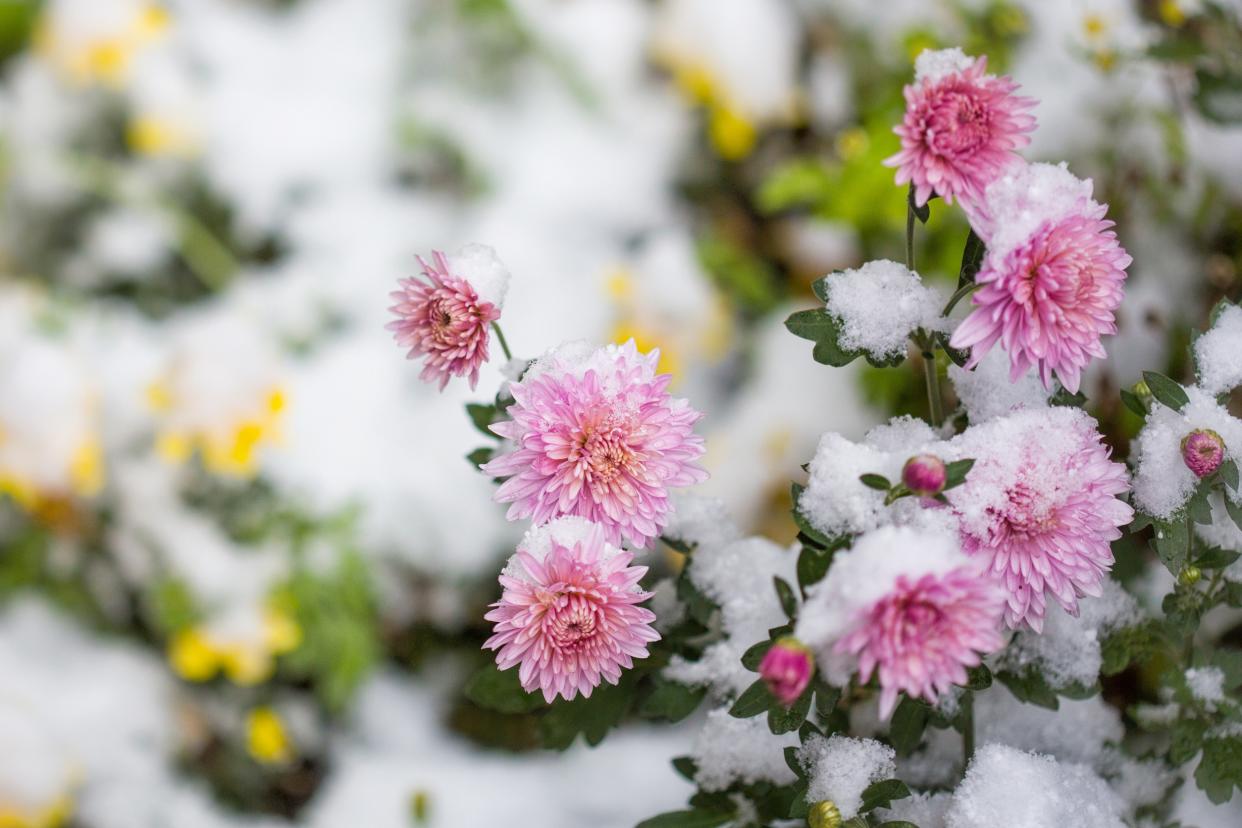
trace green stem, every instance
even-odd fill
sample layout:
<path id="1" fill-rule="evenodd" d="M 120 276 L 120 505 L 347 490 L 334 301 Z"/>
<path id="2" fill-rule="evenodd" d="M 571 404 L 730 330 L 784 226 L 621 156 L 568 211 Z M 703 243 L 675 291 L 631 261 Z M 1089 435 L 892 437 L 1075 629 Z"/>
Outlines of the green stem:
<path id="1" fill-rule="evenodd" d="M 975 751 L 975 729 L 973 711 L 973 692 L 968 690 L 963 692 L 961 699 L 961 715 L 963 750 L 963 773 L 973 758 Z"/>
<path id="2" fill-rule="evenodd" d="M 941 315 L 947 317 L 959 301 L 972 293 L 980 287 L 977 283 L 972 282 L 968 282 L 957 289 L 948 301 Z"/>
<path id="3" fill-rule="evenodd" d="M 939 427 L 943 422 L 943 406 L 934 347 L 934 341 L 929 334 L 924 341 L 922 354 L 925 379 L 929 405 L 930 418 L 933 426 Z"/>
<path id="4" fill-rule="evenodd" d="M 502 351 L 507 360 L 512 360 L 513 358 L 504 335 L 498 323 L 493 321 L 492 327 L 496 335 Z"/>
<path id="5" fill-rule="evenodd" d="M 906 228 L 906 265 L 909 270 L 915 271 L 914 240 L 915 223 L 916 219 L 913 207 L 912 199 L 908 196 Z"/>

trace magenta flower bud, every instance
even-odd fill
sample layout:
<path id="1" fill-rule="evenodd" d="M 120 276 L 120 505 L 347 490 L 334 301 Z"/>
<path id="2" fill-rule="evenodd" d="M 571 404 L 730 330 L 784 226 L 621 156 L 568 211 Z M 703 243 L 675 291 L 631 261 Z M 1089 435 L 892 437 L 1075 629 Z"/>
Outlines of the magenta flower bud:
<path id="1" fill-rule="evenodd" d="M 933 455 L 916 455 L 908 460 L 903 468 L 902 475 L 902 482 L 915 495 L 926 497 L 932 497 L 943 491 L 946 483 L 946 468 L 944 462 L 939 458 Z"/>
<path id="2" fill-rule="evenodd" d="M 1224 442 L 1218 433 L 1209 429 L 1196 429 L 1185 436 L 1181 442 L 1182 456 L 1187 467 L 1199 478 L 1204 478 L 1215 472 L 1222 464 L 1224 457 Z"/>
<path id="3" fill-rule="evenodd" d="M 771 693 L 784 705 L 788 707 L 801 696 L 810 681 L 814 671 L 814 662 L 812 652 L 795 638 L 785 637 L 777 641 L 766 653 L 759 666 L 759 672 Z"/>

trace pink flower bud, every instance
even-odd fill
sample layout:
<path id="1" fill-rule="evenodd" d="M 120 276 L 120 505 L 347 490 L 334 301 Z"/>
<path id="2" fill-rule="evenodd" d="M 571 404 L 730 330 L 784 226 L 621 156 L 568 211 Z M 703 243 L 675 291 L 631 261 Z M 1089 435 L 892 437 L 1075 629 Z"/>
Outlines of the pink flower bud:
<path id="1" fill-rule="evenodd" d="M 1209 429 L 1196 429 L 1183 438 L 1181 445 L 1183 459 L 1187 467 L 1199 478 L 1204 478 L 1215 472 L 1220 466 L 1224 458 L 1224 442 L 1218 433 Z"/>
<path id="2" fill-rule="evenodd" d="M 808 684 L 814 672 L 814 664 L 812 652 L 797 639 L 787 637 L 778 640 L 766 653 L 759 666 L 759 672 L 771 693 L 785 706 L 789 706 L 800 697 Z"/>
<path id="3" fill-rule="evenodd" d="M 909 490 L 916 495 L 926 497 L 932 497 L 943 491 L 946 483 L 946 468 L 944 462 L 939 458 L 933 455 L 916 455 L 908 460 L 903 468 L 902 481 Z"/>

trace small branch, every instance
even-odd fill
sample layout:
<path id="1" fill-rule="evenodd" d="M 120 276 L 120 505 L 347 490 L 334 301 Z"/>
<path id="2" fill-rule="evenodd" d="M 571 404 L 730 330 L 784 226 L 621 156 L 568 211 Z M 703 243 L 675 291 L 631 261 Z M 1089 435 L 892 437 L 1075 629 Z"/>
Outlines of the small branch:
<path id="1" fill-rule="evenodd" d="M 963 753 L 963 774 L 972 760 L 975 752 L 975 729 L 973 711 L 973 692 L 968 690 L 963 693 L 961 700 L 961 710 Z"/>
<path id="2" fill-rule="evenodd" d="M 493 322 L 492 327 L 496 335 L 502 351 L 507 360 L 512 360 L 513 358 L 502 330 L 497 322 Z"/>

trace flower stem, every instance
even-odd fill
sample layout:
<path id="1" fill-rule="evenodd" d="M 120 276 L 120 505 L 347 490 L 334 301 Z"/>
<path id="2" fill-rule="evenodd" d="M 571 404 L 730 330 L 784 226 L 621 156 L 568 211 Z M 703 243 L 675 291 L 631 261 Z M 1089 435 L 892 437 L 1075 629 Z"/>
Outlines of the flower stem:
<path id="1" fill-rule="evenodd" d="M 496 335 L 502 351 L 507 360 L 512 360 L 513 358 L 502 330 L 497 322 L 492 322 L 491 325 Z"/>
<path id="2" fill-rule="evenodd" d="M 943 421 L 943 409 L 942 398 L 936 362 L 934 341 L 930 334 L 924 339 L 922 353 L 924 370 L 929 406 L 930 419 L 933 426 L 939 427 Z"/>
<path id="3" fill-rule="evenodd" d="M 972 293 L 981 286 L 974 282 L 969 282 L 958 288 L 948 301 L 942 312 L 941 316 L 947 317 L 959 301 Z"/>
<path id="4" fill-rule="evenodd" d="M 909 270 L 915 271 L 914 240 L 915 222 L 916 218 L 913 206 L 912 196 L 908 197 L 906 227 L 906 265 Z"/>
<path id="5" fill-rule="evenodd" d="M 975 751 L 975 728 L 973 712 L 973 692 L 968 690 L 963 692 L 961 700 L 961 715 L 963 750 L 963 774 L 973 758 Z"/>

